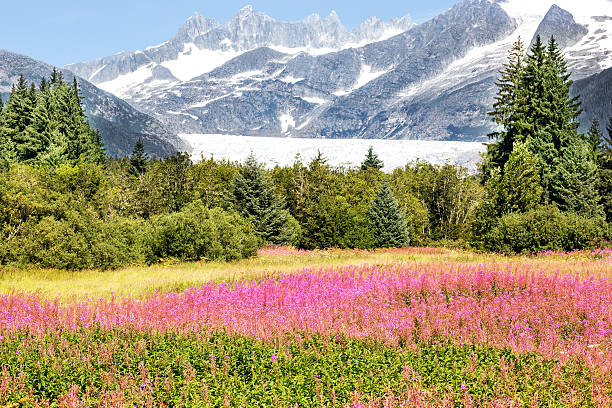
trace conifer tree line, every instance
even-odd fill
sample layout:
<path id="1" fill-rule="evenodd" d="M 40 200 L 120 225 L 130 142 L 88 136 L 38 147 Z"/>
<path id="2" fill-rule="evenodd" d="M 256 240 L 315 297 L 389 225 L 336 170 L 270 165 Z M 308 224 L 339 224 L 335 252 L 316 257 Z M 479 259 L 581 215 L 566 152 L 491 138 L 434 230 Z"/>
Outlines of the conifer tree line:
<path id="1" fill-rule="evenodd" d="M 587 134 L 578 133 L 579 100 L 570 96 L 571 81 L 562 56 L 553 39 L 546 46 L 538 38 L 527 53 L 520 40 L 514 45 L 500 78 L 491 117 L 500 126 L 492 136 L 480 170 L 476 175 L 459 166 L 412 162 L 390 172 L 383 172 L 384 163 L 370 147 L 358 167 L 331 166 L 321 152 L 306 163 L 298 155 L 292 165 L 269 168 L 252 155 L 241 163 L 202 157 L 196 164 L 183 152 L 161 159 L 147 155 L 144 140 L 137 140 L 131 157 L 106 158 L 98 133 L 90 127 L 83 111 L 76 81 L 67 84 L 58 71 L 36 86 L 20 78 L 0 113 L 0 265 L 34 266 L 72 269 L 87 268 L 114 268 L 129 264 L 152 263 L 168 260 L 229 260 L 252 256 L 263 245 L 288 245 L 308 249 L 336 247 L 368 249 L 412 245 L 447 245 L 508 253 L 533 252 L 549 249 L 575 249 L 609 244 L 612 200 L 612 119 L 605 129 L 595 121 Z"/>
<path id="2" fill-rule="evenodd" d="M 493 140 L 489 145 L 483 168 L 489 194 L 494 197 L 497 215 L 513 212 L 524 212 L 543 204 L 555 205 L 562 211 L 572 212 L 589 217 L 605 217 L 606 191 L 600 187 L 605 171 L 600 159 L 609 153 L 609 146 L 595 122 L 587 136 L 578 132 L 578 117 L 581 112 L 578 97 L 570 97 L 571 79 L 562 55 L 553 37 L 545 46 L 539 36 L 526 54 L 520 37 L 512 47 L 509 60 L 502 72 L 494 109 L 490 114 L 494 122 L 500 126 L 500 130 L 490 135 Z"/>
<path id="3" fill-rule="evenodd" d="M 55 166 L 65 163 L 72 164 L 83 161 L 103 163 L 106 159 L 100 136 L 89 124 L 83 108 L 76 77 L 70 85 L 65 81 L 61 72 L 54 69 L 49 80 L 43 78 L 39 84 L 28 84 L 22 75 L 13 87 L 5 105 L 0 104 L 0 165 L 7 166 L 14 163 L 26 163 L 34 165 Z"/>
<path id="4" fill-rule="evenodd" d="M 495 249 L 494 241 L 503 242 L 502 234 L 508 234 L 508 221 L 515 227 L 518 223 L 537 220 L 534 214 L 550 218 L 583 217 L 603 225 L 612 220 L 611 208 L 610 167 L 612 154 L 611 127 L 607 138 L 603 135 L 598 122 L 594 120 L 588 134 L 578 133 L 578 118 L 581 112 L 579 97 L 570 97 L 571 79 L 563 56 L 553 36 L 545 45 L 538 36 L 527 52 L 520 38 L 514 43 L 497 85 L 498 89 L 493 109 L 489 114 L 500 129 L 489 135 L 492 140 L 488 145 L 481 169 L 485 190 L 485 197 L 478 211 L 474 233 Z"/>

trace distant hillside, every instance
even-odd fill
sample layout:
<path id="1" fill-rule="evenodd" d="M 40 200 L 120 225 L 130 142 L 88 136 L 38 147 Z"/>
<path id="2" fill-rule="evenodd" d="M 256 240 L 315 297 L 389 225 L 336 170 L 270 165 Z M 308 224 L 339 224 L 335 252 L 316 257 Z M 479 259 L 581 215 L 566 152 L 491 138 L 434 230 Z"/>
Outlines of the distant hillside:
<path id="1" fill-rule="evenodd" d="M 578 81 L 573 85 L 572 90 L 573 95 L 581 95 L 583 113 L 580 118 L 581 128 L 582 132 L 588 130 L 593 118 L 597 118 L 602 126 L 603 131 L 612 116 L 612 67 L 599 73 L 584 79 Z"/>

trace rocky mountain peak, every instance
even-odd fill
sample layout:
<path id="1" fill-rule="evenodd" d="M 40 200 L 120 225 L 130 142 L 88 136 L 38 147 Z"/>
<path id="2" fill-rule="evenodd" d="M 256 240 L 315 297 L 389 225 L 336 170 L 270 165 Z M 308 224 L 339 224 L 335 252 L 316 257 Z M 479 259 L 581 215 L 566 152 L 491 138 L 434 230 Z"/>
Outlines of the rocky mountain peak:
<path id="1" fill-rule="evenodd" d="M 214 19 L 210 19 L 205 17 L 196 11 L 176 32 L 171 39 L 171 41 L 183 43 L 190 42 L 198 36 L 217 26 L 218 24 Z"/>
<path id="2" fill-rule="evenodd" d="M 542 20 L 531 42 L 532 44 L 539 35 L 545 43 L 553 35 L 561 49 L 574 45 L 580 41 L 589 31 L 586 27 L 575 22 L 573 15 L 555 4 L 553 4 Z"/>

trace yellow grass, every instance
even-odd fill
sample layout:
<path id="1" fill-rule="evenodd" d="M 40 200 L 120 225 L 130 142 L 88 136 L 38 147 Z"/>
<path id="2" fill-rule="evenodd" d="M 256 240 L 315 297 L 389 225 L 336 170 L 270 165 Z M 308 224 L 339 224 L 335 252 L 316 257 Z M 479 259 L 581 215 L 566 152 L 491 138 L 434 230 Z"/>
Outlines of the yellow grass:
<path id="1" fill-rule="evenodd" d="M 85 295 L 92 297 L 108 297 L 112 295 L 130 294 L 140 298 L 156 291 L 178 291 L 210 281 L 254 280 L 311 269 L 315 271 L 325 267 L 339 267 L 346 265 L 405 263 L 412 264 L 418 269 L 428 266 L 440 268 L 452 264 L 494 264 L 514 269 L 531 270 L 541 273 L 577 273 L 581 275 L 612 276 L 612 263 L 610 259 L 598 260 L 583 258 L 559 257 L 506 257 L 498 255 L 480 254 L 455 250 L 410 248 L 402 250 L 358 251 L 338 250 L 320 251 L 296 255 L 262 254 L 254 258 L 235 262 L 201 262 L 164 265 L 130 267 L 113 271 L 64 271 L 44 269 L 19 270 L 13 269 L 0 270 L 0 294 L 15 293 L 32 293 L 51 298 L 58 297 L 66 301 Z"/>

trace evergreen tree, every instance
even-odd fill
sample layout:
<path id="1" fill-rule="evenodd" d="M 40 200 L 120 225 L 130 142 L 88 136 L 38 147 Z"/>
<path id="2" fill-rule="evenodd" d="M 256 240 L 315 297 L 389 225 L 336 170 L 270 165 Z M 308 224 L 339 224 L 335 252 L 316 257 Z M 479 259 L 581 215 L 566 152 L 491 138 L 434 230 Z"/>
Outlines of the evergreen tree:
<path id="1" fill-rule="evenodd" d="M 277 195 L 271 182 L 262 168 L 257 162 L 255 158 L 251 153 L 234 179 L 233 188 L 233 201 L 239 212 L 253 223 L 256 233 L 264 242 L 279 245 L 286 244 L 292 239 L 289 229 L 290 216 L 283 199 Z"/>
<path id="2" fill-rule="evenodd" d="M 32 124 L 34 107 L 36 102 L 36 97 L 35 90 L 27 85 L 23 75 L 21 75 L 16 86 L 13 87 L 6 105 L 4 115 L 3 133 L 7 143 L 11 144 L 16 160 L 24 162 L 30 162 L 34 160 L 37 154 L 41 149 L 41 145 L 37 139 L 36 135 L 32 135 L 27 128 Z"/>
<path id="3" fill-rule="evenodd" d="M 562 152 L 556 163 L 556 168 L 552 178 L 551 193 L 551 199 L 563 211 L 570 211 L 584 216 L 593 217 L 603 216 L 603 210 L 600 204 L 600 197 L 596 188 L 598 180 L 598 169 L 590 154 L 588 145 L 580 140 L 574 140 L 567 146 L 562 148 Z"/>
<path id="4" fill-rule="evenodd" d="M 383 162 L 379 158 L 377 154 L 373 152 L 373 147 L 370 146 L 364 160 L 361 164 L 361 170 L 367 170 L 371 168 L 379 170 L 383 168 L 384 166 Z"/>
<path id="5" fill-rule="evenodd" d="M 384 183 L 380 189 L 376 197 L 372 202 L 369 209 L 369 218 L 373 229 L 375 242 L 376 247 L 382 248 L 393 247 L 403 247 L 409 245 L 408 231 L 404 214 L 401 211 L 399 205 L 394 196 L 388 183 Z"/>
<path id="6" fill-rule="evenodd" d="M 589 146 L 590 151 L 592 152 L 595 158 L 601 151 L 605 150 L 604 139 L 603 133 L 601 132 L 600 125 L 598 119 L 594 118 L 590 127 L 586 135 L 586 141 Z"/>
<path id="7" fill-rule="evenodd" d="M 133 150 L 130 160 L 131 165 L 133 174 L 138 176 L 143 174 L 146 170 L 147 165 L 148 161 L 148 156 L 145 151 L 144 144 L 142 138 L 139 138 L 136 143 Z"/>
<path id="8" fill-rule="evenodd" d="M 500 73 L 501 77 L 496 84 L 498 89 L 492 111 L 488 113 L 492 119 L 501 129 L 488 135 L 496 141 L 488 145 L 488 152 L 484 170 L 487 175 L 492 167 L 502 168 L 508 160 L 514 146 L 515 141 L 523 141 L 527 133 L 525 129 L 527 125 L 525 120 L 526 110 L 526 97 L 523 84 L 525 71 L 525 53 L 524 44 L 519 36 L 510 51 L 509 59 Z"/>
<path id="9" fill-rule="evenodd" d="M 599 170 L 599 177 L 598 190 L 605 215 L 608 222 L 612 222 L 612 119 L 611 117 L 607 130 L 607 136 L 602 137 L 602 143 L 600 149 L 600 153 L 597 157 Z"/>
<path id="10" fill-rule="evenodd" d="M 576 98 L 570 97 L 570 89 L 572 82 L 564 60 L 553 37 L 550 41 L 548 47 L 544 47 L 538 37 L 527 58 L 525 84 L 528 96 L 527 101 L 527 120 L 529 127 L 532 148 L 535 154 L 539 157 L 542 182 L 545 190 L 545 199 L 554 201 L 550 187 L 553 182 L 559 185 L 559 181 L 553 181 L 554 174 L 560 175 L 556 171 L 557 161 L 563 150 L 571 145 L 575 148 L 574 142 L 581 138 L 577 131 L 578 125 L 577 118 L 580 113 L 579 103 Z"/>
<path id="11" fill-rule="evenodd" d="M 107 158 L 98 132 L 91 128 L 83 109 L 76 78 L 71 88 L 64 82 L 61 72 L 54 69 L 49 83 L 43 78 L 38 88 L 32 83 L 29 87 L 22 75 L 12 90 L 3 112 L 3 119 L 0 124 L 0 148 L 3 162 L 21 162 L 34 164 L 56 166 L 63 163 L 74 164 L 80 161 L 103 163 Z"/>

